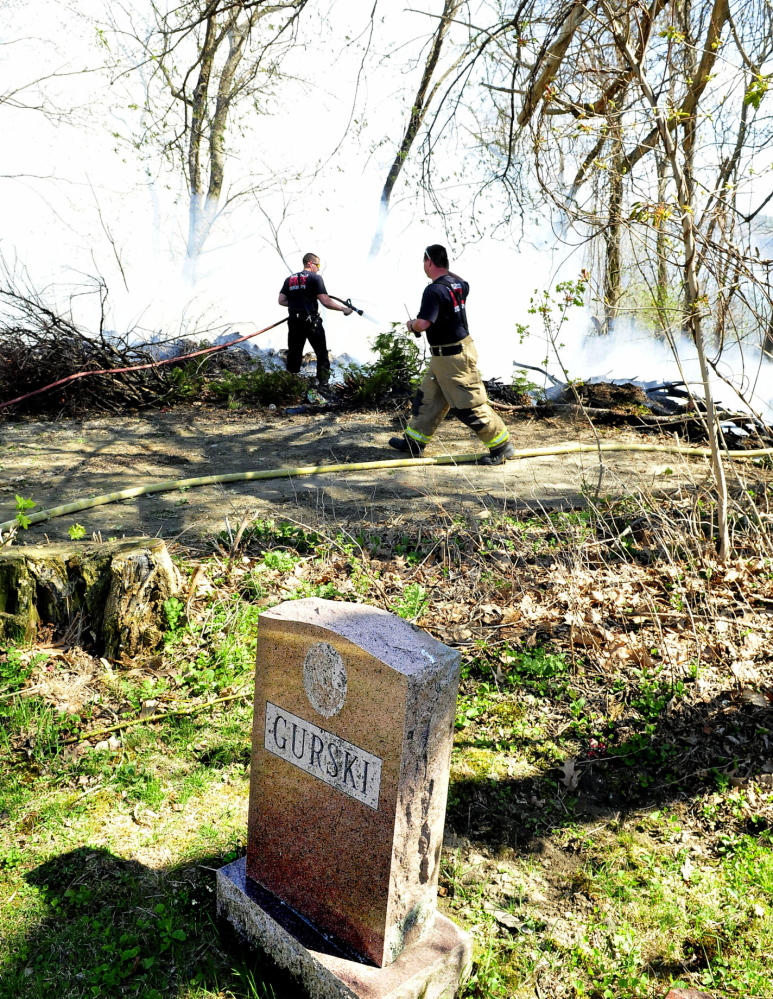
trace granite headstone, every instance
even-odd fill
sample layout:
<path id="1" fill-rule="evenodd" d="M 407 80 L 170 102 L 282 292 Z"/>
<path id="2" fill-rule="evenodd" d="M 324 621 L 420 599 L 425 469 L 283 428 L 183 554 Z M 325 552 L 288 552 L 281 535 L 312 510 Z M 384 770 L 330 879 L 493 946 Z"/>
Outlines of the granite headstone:
<path id="1" fill-rule="evenodd" d="M 294 950 L 292 942 L 271 940 L 288 932 L 295 941 L 305 936 L 290 924 L 298 917 L 314 936 L 303 944 L 315 959 L 296 970 L 308 986 L 315 962 L 323 964 L 336 980 L 346 979 L 346 967 L 354 977 L 340 993 L 324 988 L 318 995 L 384 996 L 413 995 L 412 990 L 394 991 L 398 966 L 405 966 L 426 995 L 452 995 L 469 955 L 469 937 L 435 911 L 459 670 L 459 654 L 397 616 L 365 605 L 307 599 L 284 603 L 260 615 L 259 624 L 246 870 L 223 870 L 218 887 L 220 912 L 267 950 Z M 437 965 L 432 979 L 442 984 L 442 992 L 421 984 L 421 965 Z M 370 984 L 356 986 L 363 974 Z"/>

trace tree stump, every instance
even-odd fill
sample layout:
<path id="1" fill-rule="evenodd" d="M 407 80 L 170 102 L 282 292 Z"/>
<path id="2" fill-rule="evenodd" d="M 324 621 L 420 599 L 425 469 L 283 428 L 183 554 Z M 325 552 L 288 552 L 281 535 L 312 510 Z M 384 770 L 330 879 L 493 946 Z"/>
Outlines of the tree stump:
<path id="1" fill-rule="evenodd" d="M 14 547 L 0 552 L 0 641 L 27 642 L 34 640 L 39 624 L 52 624 L 59 633 L 76 626 L 93 640 L 96 653 L 112 658 L 130 656 L 157 647 L 165 627 L 163 603 L 180 591 L 181 579 L 161 539 L 134 538 L 102 543 L 54 543 L 47 545 Z"/>

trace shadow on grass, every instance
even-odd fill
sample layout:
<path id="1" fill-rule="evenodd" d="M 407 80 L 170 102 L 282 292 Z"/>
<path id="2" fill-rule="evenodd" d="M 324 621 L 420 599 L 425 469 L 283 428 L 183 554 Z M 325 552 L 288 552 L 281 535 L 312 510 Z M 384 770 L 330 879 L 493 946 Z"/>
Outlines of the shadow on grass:
<path id="1" fill-rule="evenodd" d="M 495 850 L 503 848 L 540 852 L 542 837 L 567 826 L 607 819 L 622 821 L 637 813 L 680 806 L 699 809 L 700 818 L 710 825 L 714 820 L 709 793 L 747 786 L 749 780 L 773 769 L 773 708 L 743 702 L 729 690 L 705 702 L 671 706 L 650 720 L 628 716 L 612 723 L 607 720 L 592 729 L 580 726 L 566 734 L 568 768 L 546 765 L 540 774 L 527 778 L 498 779 L 482 776 L 452 782 L 447 824 L 456 834 L 471 837 Z M 749 817 L 742 831 L 753 835 L 765 832 L 770 824 L 760 816 Z M 534 736 L 526 739 L 533 747 L 556 754 L 559 748 L 554 740 Z M 473 736 L 466 745 L 472 748 L 482 746 Z M 457 749 L 466 744 L 457 734 Z M 502 748 L 489 742 L 490 749 L 496 752 Z"/>
<path id="2" fill-rule="evenodd" d="M 38 892 L 45 912 L 36 919 L 34 927 L 5 938 L 4 945 L 9 958 L 0 978 L 1 999 L 81 999 L 125 997 L 132 999 L 204 999 L 208 997 L 243 999 L 298 999 L 298 988 L 264 956 L 255 953 L 215 922 L 215 870 L 235 856 L 202 857 L 167 869 L 155 870 L 100 848 L 81 847 L 45 862 L 25 875 L 26 883 Z"/>

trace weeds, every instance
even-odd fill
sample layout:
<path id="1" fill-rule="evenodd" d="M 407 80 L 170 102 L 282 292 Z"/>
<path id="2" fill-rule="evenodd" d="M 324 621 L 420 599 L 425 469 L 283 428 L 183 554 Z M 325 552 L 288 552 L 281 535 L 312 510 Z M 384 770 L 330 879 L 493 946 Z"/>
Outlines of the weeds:
<path id="1" fill-rule="evenodd" d="M 395 613 L 404 618 L 414 621 L 421 617 L 426 610 L 429 602 L 427 592 L 419 583 L 408 583 L 403 589 L 401 598 L 394 606 Z"/>
<path id="2" fill-rule="evenodd" d="M 317 527 L 279 519 L 252 520 L 238 539 L 223 535 L 196 569 L 201 584 L 188 601 L 167 602 L 165 645 L 146 660 L 106 667 L 81 650 L 42 652 L 10 647 L 0 657 L 0 875 L 7 904 L 0 919 L 5 948 L 0 998 L 48 996 L 55 978 L 63 998 L 270 996 L 261 970 L 224 957 L 212 927 L 211 868 L 242 855 L 251 718 L 248 704 L 236 700 L 195 715 L 138 724 L 96 750 L 84 733 L 119 720 L 249 689 L 260 608 L 305 595 L 364 601 L 401 613 L 461 651 L 463 659 L 439 904 L 475 932 L 477 957 L 465 994 L 471 999 L 549 995 L 555 999 L 649 999 L 676 983 L 739 998 L 771 991 L 767 955 L 773 942 L 773 794 L 768 693 L 773 683 L 765 608 L 773 596 L 773 562 L 762 553 L 721 565 L 679 511 L 628 501 L 562 514 L 496 513 L 484 522 L 461 517 L 415 528 L 403 524 Z"/>
<path id="3" fill-rule="evenodd" d="M 224 372 L 216 379 L 207 381 L 205 390 L 217 398 L 227 401 L 230 408 L 235 408 L 242 402 L 264 405 L 271 403 L 286 405 L 300 401 L 305 395 L 307 386 L 304 381 L 294 374 L 285 370 L 267 371 L 260 366 L 256 366 L 251 371 L 239 373 Z"/>
<path id="4" fill-rule="evenodd" d="M 352 403 L 361 406 L 372 405 L 383 401 L 387 398 L 397 398 L 409 396 L 421 370 L 423 359 L 416 340 L 406 334 L 402 323 L 393 323 L 391 332 L 377 335 L 372 344 L 377 360 L 356 373 L 350 373 L 345 379 L 345 390 Z"/>
<path id="5" fill-rule="evenodd" d="M 25 511 L 32 509 L 38 504 L 30 498 L 26 498 L 16 494 L 15 497 L 15 507 L 16 511 L 15 520 L 18 527 L 25 530 L 29 528 L 31 521 Z"/>

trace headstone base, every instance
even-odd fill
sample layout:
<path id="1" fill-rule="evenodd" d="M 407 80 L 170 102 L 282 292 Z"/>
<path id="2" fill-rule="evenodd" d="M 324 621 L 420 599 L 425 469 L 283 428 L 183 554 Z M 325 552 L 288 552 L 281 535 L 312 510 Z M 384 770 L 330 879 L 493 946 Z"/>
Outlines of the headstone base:
<path id="1" fill-rule="evenodd" d="M 471 937 L 443 915 L 437 914 L 433 926 L 420 941 L 406 948 L 394 963 L 382 969 L 365 962 L 354 953 L 327 936 L 271 893 L 246 877 L 246 859 L 242 858 L 217 871 L 217 916 L 229 922 L 238 936 L 267 953 L 275 962 L 302 983 L 310 999 L 453 999 L 468 969 L 472 955 Z"/>

